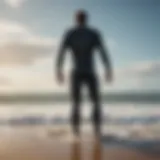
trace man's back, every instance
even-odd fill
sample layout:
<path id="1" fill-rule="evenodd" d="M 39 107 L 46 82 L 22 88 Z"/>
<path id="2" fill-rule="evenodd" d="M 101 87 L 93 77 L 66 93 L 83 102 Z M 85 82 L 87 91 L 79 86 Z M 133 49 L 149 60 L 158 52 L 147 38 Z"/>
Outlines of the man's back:
<path id="1" fill-rule="evenodd" d="M 64 56 L 66 49 L 71 49 L 73 57 L 74 67 L 74 71 L 71 75 L 71 79 L 70 88 L 73 105 L 71 120 L 73 127 L 73 132 L 77 135 L 79 135 L 80 129 L 79 131 L 80 117 L 80 110 L 79 112 L 81 101 L 81 89 L 84 84 L 85 84 L 88 89 L 89 89 L 90 97 L 94 105 L 93 112 L 93 121 L 95 125 L 95 129 L 96 135 L 100 135 L 101 129 L 100 130 L 101 116 L 101 105 L 99 91 L 99 87 L 97 77 L 95 73 L 94 75 L 94 70 L 93 57 L 94 49 L 98 49 L 102 59 L 105 66 L 106 73 L 106 77 L 110 80 L 111 80 L 111 70 L 109 61 L 106 50 L 101 41 L 100 34 L 99 36 L 98 32 L 88 27 L 87 22 L 87 16 L 85 12 L 81 11 L 79 11 L 76 15 L 76 19 L 77 27 L 74 28 L 67 32 L 61 45 L 58 56 L 57 62 L 57 66 L 58 80 L 61 82 L 65 81 L 64 80 L 64 76 L 62 72 L 62 68 L 63 64 Z"/>
<path id="2" fill-rule="evenodd" d="M 72 52 L 74 64 L 74 68 L 76 71 L 83 72 L 94 72 L 93 55 L 95 48 L 99 46 L 100 44 L 100 37 L 98 33 L 94 30 L 88 27 L 77 27 L 67 32 L 65 39 L 65 44 Z"/>

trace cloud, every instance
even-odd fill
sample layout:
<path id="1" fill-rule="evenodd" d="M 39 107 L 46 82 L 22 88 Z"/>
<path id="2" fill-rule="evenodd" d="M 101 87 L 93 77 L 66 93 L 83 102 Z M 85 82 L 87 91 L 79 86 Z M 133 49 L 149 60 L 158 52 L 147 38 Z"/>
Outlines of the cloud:
<path id="1" fill-rule="evenodd" d="M 42 59 L 34 65 L 32 67 L 28 66 L 29 67 L 11 68 L 1 68 L 0 71 L 0 92 L 7 92 L 11 93 L 20 92 L 67 92 L 68 88 L 67 90 L 68 85 L 65 84 L 68 83 L 67 78 L 68 77 L 65 77 L 66 83 L 63 85 L 58 85 L 57 81 L 56 80 L 55 74 L 52 69 L 52 63 L 50 59 L 48 58 L 45 59 Z M 8 84 L 3 85 L 3 84 L 1 86 L 1 81 L 4 82 L 6 79 Z M 48 64 L 49 62 L 49 66 Z"/>
<path id="2" fill-rule="evenodd" d="M 25 26 L 24 25 L 14 21 L 4 20 L 0 20 L 0 66 L 5 65 L 9 66 L 10 65 L 25 65 L 34 63 L 36 59 L 47 56 L 52 53 L 53 58 L 53 54 L 56 50 L 59 39 L 57 38 L 46 37 L 33 33 L 31 29 Z M 109 38 L 107 47 L 108 46 L 110 50 L 112 50 L 117 47 L 117 43 L 116 42 L 113 38 Z"/>
<path id="3" fill-rule="evenodd" d="M 127 67 L 127 69 L 125 69 L 121 72 L 124 74 L 128 74 L 130 76 L 134 76 L 142 78 L 151 77 L 160 77 L 160 61 L 149 61 L 147 62 L 139 62 L 138 64 L 138 62 L 131 66 Z"/>
<path id="4" fill-rule="evenodd" d="M 18 8 L 22 6 L 26 0 L 5 0 L 5 3 L 11 7 L 14 8 Z"/>
<path id="5" fill-rule="evenodd" d="M 160 89 L 159 83 L 160 79 L 160 60 L 156 60 L 158 61 L 146 61 L 136 62 L 129 66 L 127 66 L 124 68 L 119 68 L 115 70 L 114 71 L 115 76 L 114 74 L 115 79 L 114 86 L 115 89 L 121 88 L 123 90 L 129 89 L 130 90 L 136 90 L 140 91 L 145 90 L 154 90 L 159 91 Z M 111 88 L 112 90 L 112 87 Z"/>
<path id="6" fill-rule="evenodd" d="M 25 26 L 18 23 L 4 20 L 0 20 L 0 65 L 8 65 L 6 66 L 15 65 L 24 65 L 33 63 L 37 58 L 45 57 L 46 56 L 52 53 L 56 50 L 57 43 L 57 39 L 52 38 L 48 37 L 43 37 L 39 35 L 34 34 L 30 29 Z"/>
<path id="7" fill-rule="evenodd" d="M 11 83 L 10 79 L 6 78 L 8 77 L 0 76 L 0 85 L 1 87 L 4 86 L 2 87 L 11 85 L 12 81 Z"/>
<path id="8" fill-rule="evenodd" d="M 43 91 L 50 92 L 67 92 L 69 89 L 69 84 L 68 86 L 69 80 L 69 72 L 64 73 L 66 74 L 65 78 L 66 82 L 64 85 L 59 85 L 56 81 L 56 75 L 53 69 L 53 58 L 52 60 L 49 56 L 47 57 L 42 59 L 38 59 L 34 65 L 30 66 L 25 66 L 14 68 L 15 67 L 5 68 L 1 68 L 0 71 L 0 84 L 2 81 L 2 85 L 0 85 L 0 92 L 3 89 L 4 93 L 8 90 L 10 92 L 45 92 Z M 112 85 L 108 84 L 104 79 L 103 74 L 98 75 L 100 76 L 101 88 L 103 92 L 122 91 L 127 91 L 125 90 L 134 91 L 155 90 L 159 91 L 160 89 L 159 85 L 160 77 L 160 62 L 156 61 L 156 62 L 138 62 L 132 65 L 125 68 L 115 69 L 114 70 L 114 81 Z M 8 84 L 7 84 L 3 87 L 3 81 L 4 83 L 6 79 Z"/>
<path id="9" fill-rule="evenodd" d="M 56 54 L 53 52 L 56 51 L 58 42 L 59 40 L 56 38 L 42 36 L 35 33 L 29 28 L 24 25 L 14 21 L 4 20 L 0 19 L 0 70 L 4 71 L 1 77 L 0 73 L 0 78 L 1 90 L 4 84 L 3 90 L 5 90 L 8 84 L 8 90 L 21 91 L 45 90 L 48 91 L 52 90 L 57 91 L 61 90 L 66 91 L 66 87 L 62 86 L 60 90 L 53 76 L 53 59 L 55 59 Z M 119 69 L 115 71 L 115 82 L 112 88 L 110 86 L 110 90 L 124 89 L 127 88 L 131 89 L 140 88 L 145 88 L 153 86 L 157 88 L 160 78 L 160 61 L 150 61 L 146 62 L 137 62 L 132 65 Z M 108 45 L 109 49 L 113 49 L 117 47 L 118 44 L 111 37 L 108 41 Z M 107 84 L 102 84 L 104 88 L 109 88 L 109 86 L 105 87 Z M 11 69 L 8 70 L 2 69 L 6 67 Z M 19 67 L 12 67 L 17 66 Z"/>

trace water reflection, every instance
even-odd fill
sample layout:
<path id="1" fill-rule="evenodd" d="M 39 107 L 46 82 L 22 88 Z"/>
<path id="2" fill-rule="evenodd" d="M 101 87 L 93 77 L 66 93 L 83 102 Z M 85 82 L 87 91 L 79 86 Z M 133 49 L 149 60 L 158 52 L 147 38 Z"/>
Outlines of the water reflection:
<path id="1" fill-rule="evenodd" d="M 102 160 L 102 147 L 100 141 L 96 141 L 93 146 L 94 147 L 93 150 L 93 155 L 92 153 L 93 157 L 92 159 L 95 160 Z"/>
<path id="2" fill-rule="evenodd" d="M 72 145 L 72 146 L 71 150 L 72 148 L 71 153 L 72 151 L 71 156 L 71 160 L 81 160 L 82 159 L 81 156 L 81 152 L 82 154 L 81 150 L 81 146 L 80 142 L 74 142 Z"/>
<path id="3" fill-rule="evenodd" d="M 90 160 L 102 160 L 102 147 L 100 142 L 99 141 L 95 141 L 95 143 L 94 141 L 92 145 L 91 142 L 89 145 L 93 146 L 92 152 L 91 155 Z M 83 160 L 82 155 L 82 151 L 81 142 L 75 142 L 72 144 L 71 151 L 71 160 Z M 84 155 L 84 159 L 85 157 L 87 155 Z M 86 158 L 89 160 L 88 157 Z M 84 147 L 83 149 L 85 149 Z"/>

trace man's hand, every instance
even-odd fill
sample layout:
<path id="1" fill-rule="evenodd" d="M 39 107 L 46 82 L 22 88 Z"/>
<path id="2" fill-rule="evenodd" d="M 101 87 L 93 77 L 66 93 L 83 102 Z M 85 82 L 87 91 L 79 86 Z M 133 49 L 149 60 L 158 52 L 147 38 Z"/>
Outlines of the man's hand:
<path id="1" fill-rule="evenodd" d="M 111 71 L 107 71 L 105 75 L 105 78 L 107 82 L 112 83 L 113 79 L 112 72 Z"/>
<path id="2" fill-rule="evenodd" d="M 58 71 L 57 74 L 57 79 L 60 84 L 64 83 L 64 74 L 60 71 Z"/>

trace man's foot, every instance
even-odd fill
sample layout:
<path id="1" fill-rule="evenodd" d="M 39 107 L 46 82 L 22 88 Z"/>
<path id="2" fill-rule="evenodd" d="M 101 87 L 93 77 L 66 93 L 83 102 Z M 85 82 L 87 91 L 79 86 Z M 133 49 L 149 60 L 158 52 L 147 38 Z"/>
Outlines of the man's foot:
<path id="1" fill-rule="evenodd" d="M 72 129 L 73 133 L 72 131 L 73 135 L 74 139 L 73 137 L 74 141 L 78 141 L 80 138 L 80 130 L 78 125 L 74 125 Z"/>
<path id="2" fill-rule="evenodd" d="M 74 127 L 73 125 L 73 134 L 77 136 L 80 136 L 80 130 L 79 125 L 75 125 Z"/>

